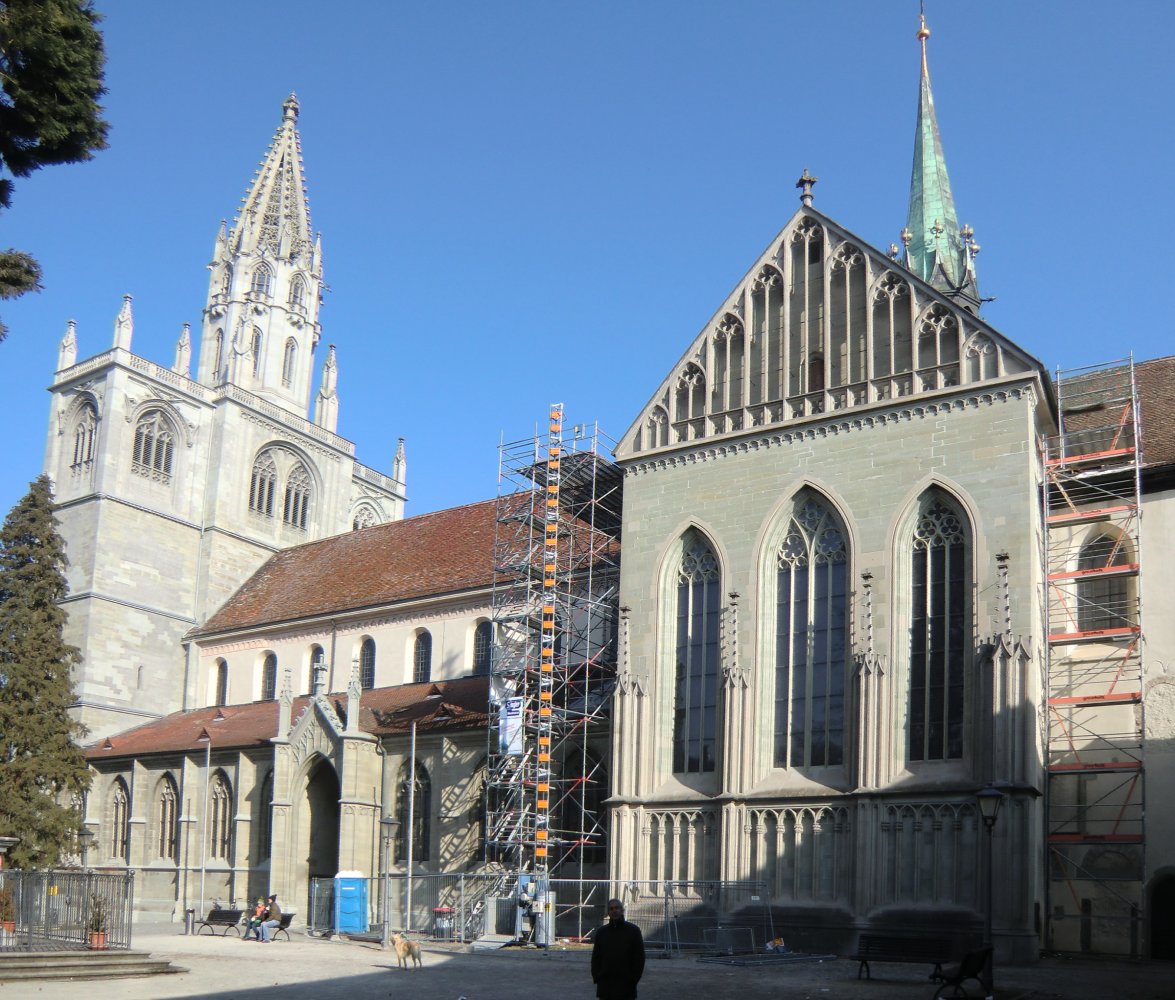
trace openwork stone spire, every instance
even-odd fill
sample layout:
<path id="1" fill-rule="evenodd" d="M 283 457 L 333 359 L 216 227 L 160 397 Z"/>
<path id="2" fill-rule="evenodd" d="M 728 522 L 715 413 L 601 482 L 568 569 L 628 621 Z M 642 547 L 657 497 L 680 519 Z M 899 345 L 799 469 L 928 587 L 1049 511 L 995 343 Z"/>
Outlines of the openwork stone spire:
<path id="1" fill-rule="evenodd" d="M 974 257 L 979 250 L 970 227 L 959 225 L 936 117 L 929 75 L 926 43 L 930 33 L 923 16 L 917 36 L 921 47 L 920 87 L 907 224 L 901 238 L 906 247 L 906 264 L 913 273 L 976 313 L 980 302 L 974 269 Z"/>

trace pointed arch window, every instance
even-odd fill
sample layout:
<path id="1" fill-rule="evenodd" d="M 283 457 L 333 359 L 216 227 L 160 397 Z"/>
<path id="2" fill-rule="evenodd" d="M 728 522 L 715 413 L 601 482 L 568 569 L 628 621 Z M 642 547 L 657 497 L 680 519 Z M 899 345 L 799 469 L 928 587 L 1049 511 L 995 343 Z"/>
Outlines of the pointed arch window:
<path id="1" fill-rule="evenodd" d="M 267 297 L 271 295 L 272 290 L 273 274 L 268 266 L 262 263 L 253 270 L 251 278 L 251 291 L 257 295 Z"/>
<path id="2" fill-rule="evenodd" d="M 368 637 L 362 641 L 360 653 L 360 685 L 362 690 L 371 690 L 375 685 L 375 670 L 376 644 L 372 638 Z"/>
<path id="3" fill-rule="evenodd" d="M 174 449 L 174 431 L 161 410 L 149 410 L 140 417 L 136 425 L 132 465 L 132 471 L 141 476 L 166 484 L 170 484 Z"/>
<path id="4" fill-rule="evenodd" d="M 278 663 L 276 654 L 270 652 L 265 657 L 262 671 L 261 700 L 274 700 L 276 696 L 277 672 Z"/>
<path id="5" fill-rule="evenodd" d="M 112 786 L 110 798 L 110 834 L 109 853 L 111 858 L 125 862 L 129 861 L 129 815 L 130 799 L 128 787 L 120 776 Z"/>
<path id="6" fill-rule="evenodd" d="M 251 341 L 252 363 L 252 374 L 257 377 L 260 367 L 260 363 L 262 348 L 262 332 L 256 325 L 253 329 Z"/>
<path id="7" fill-rule="evenodd" d="M 296 309 L 301 309 L 305 308 L 306 290 L 305 280 L 299 275 L 295 275 L 290 284 L 288 302 L 290 306 Z"/>
<path id="8" fill-rule="evenodd" d="M 223 269 L 221 279 L 220 293 L 226 297 L 230 293 L 233 274 L 232 265 L 225 263 Z"/>
<path id="9" fill-rule="evenodd" d="M 676 584 L 675 694 L 672 756 L 674 773 L 701 773 L 714 771 L 716 766 L 718 681 L 719 671 L 719 629 L 721 609 L 721 582 L 718 562 L 713 550 L 701 534 L 692 528 L 684 537 Z"/>
<path id="10" fill-rule="evenodd" d="M 911 761 L 958 759 L 963 756 L 964 728 L 965 672 L 969 618 L 969 531 L 965 517 L 956 503 L 937 490 L 923 496 L 910 540 L 911 589 L 909 753 Z"/>
<path id="11" fill-rule="evenodd" d="M 215 697 L 214 704 L 217 706 L 223 706 L 227 704 L 228 687 L 228 665 L 226 660 L 222 659 L 218 659 L 216 664 Z"/>
<path id="12" fill-rule="evenodd" d="M 491 661 L 494 629 L 491 621 L 486 620 L 478 623 L 475 629 L 474 638 L 473 661 L 473 672 L 474 676 L 489 675 L 491 668 Z"/>
<path id="13" fill-rule="evenodd" d="M 156 842 L 157 850 L 157 857 L 174 861 L 177 857 L 178 829 L 178 794 L 176 785 L 171 775 L 165 774 L 160 782 L 156 806 L 157 836 Z"/>
<path id="14" fill-rule="evenodd" d="M 1124 537 L 1102 532 L 1081 546 L 1078 559 L 1078 570 L 1088 574 L 1078 579 L 1077 593 L 1078 631 L 1096 631 L 1129 627 L 1137 621 L 1131 607 L 1131 577 L 1118 568 L 1131 566 L 1131 562 Z"/>
<path id="15" fill-rule="evenodd" d="M 294 379 L 297 350 L 297 346 L 295 338 L 291 337 L 286 340 L 283 354 L 282 377 L 282 387 L 291 388 Z"/>
<path id="16" fill-rule="evenodd" d="M 223 772 L 217 772 L 212 780 L 209 792 L 208 841 L 209 857 L 216 859 L 228 859 L 230 855 L 232 834 L 232 792 L 230 783 Z"/>
<path id="17" fill-rule="evenodd" d="M 358 530 L 375 525 L 377 519 L 375 512 L 370 506 L 364 504 L 357 509 L 353 518 L 352 530 Z"/>
<path id="18" fill-rule="evenodd" d="M 73 443 L 73 456 L 71 464 L 71 471 L 76 476 L 89 472 L 93 463 L 98 420 L 96 408 L 89 402 L 81 407 L 74 422 Z"/>
<path id="19" fill-rule="evenodd" d="M 415 782 L 409 783 L 409 761 L 404 761 L 401 766 L 397 797 L 397 816 L 401 823 L 397 834 L 396 857 L 397 862 L 406 862 L 408 857 L 408 836 L 411 829 L 413 864 L 429 860 L 431 801 L 431 782 L 427 771 L 421 762 L 416 761 Z"/>
<path id="20" fill-rule="evenodd" d="M 786 535 L 777 555 L 777 580 L 774 763 L 776 767 L 811 767 L 843 764 L 844 747 L 844 705 L 848 658 L 847 544 L 843 525 L 827 505 L 811 495 L 800 494 L 788 523 Z"/>
<path id="21" fill-rule="evenodd" d="M 276 464 L 270 452 L 262 452 L 254 462 L 251 479 L 249 502 L 250 511 L 268 517 L 273 516 L 277 474 Z"/>
<path id="22" fill-rule="evenodd" d="M 269 770 L 266 775 L 261 785 L 258 799 L 258 811 L 257 838 L 258 860 L 263 861 L 269 859 L 272 854 L 272 809 L 274 785 L 273 770 Z"/>
<path id="23" fill-rule="evenodd" d="M 420 630 L 415 637 L 413 659 L 413 683 L 423 683 L 431 680 L 432 649 L 432 634 L 426 630 Z"/>
<path id="24" fill-rule="evenodd" d="M 310 473 L 300 462 L 295 465 L 286 482 L 283 510 L 283 522 L 289 526 L 303 530 L 307 528 L 312 490 Z"/>

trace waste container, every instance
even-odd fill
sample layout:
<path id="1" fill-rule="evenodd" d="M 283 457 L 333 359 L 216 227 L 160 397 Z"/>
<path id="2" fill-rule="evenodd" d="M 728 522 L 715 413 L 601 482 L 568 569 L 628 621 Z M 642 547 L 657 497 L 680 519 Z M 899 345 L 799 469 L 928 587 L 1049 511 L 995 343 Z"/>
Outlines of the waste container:
<path id="1" fill-rule="evenodd" d="M 333 926 L 336 933 L 364 933 L 369 929 L 368 918 L 368 879 L 359 871 L 341 871 L 334 878 Z"/>
<path id="2" fill-rule="evenodd" d="M 451 940 L 453 933 L 453 911 L 451 907 L 445 906 L 433 907 L 433 935 L 436 940 Z"/>
<path id="3" fill-rule="evenodd" d="M 184 931 L 185 935 L 190 935 L 194 934 L 195 928 L 195 912 L 194 908 L 186 908 L 184 918 Z"/>

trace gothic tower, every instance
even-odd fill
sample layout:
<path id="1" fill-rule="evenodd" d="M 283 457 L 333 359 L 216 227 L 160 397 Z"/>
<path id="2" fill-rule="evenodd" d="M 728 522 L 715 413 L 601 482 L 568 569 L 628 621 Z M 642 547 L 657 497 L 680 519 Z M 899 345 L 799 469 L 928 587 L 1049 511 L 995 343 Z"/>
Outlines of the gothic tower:
<path id="1" fill-rule="evenodd" d="M 356 462 L 354 444 L 337 434 L 339 363 L 333 344 L 323 365 L 312 421 L 309 413 L 315 348 L 320 338 L 321 242 L 311 231 L 297 124 L 298 104 L 293 95 L 284 102 L 282 120 L 231 230 L 223 224 L 217 238 L 196 377 L 190 371 L 193 348 L 188 324 L 183 324 L 170 368 L 132 354 L 134 319 L 131 295 L 124 296 L 109 351 L 78 362 L 78 332 L 72 320 L 60 345 L 44 470 L 55 480 L 62 529 L 70 558 L 67 638 L 84 652 L 77 678 L 78 713 L 95 738 L 189 706 L 199 685 L 184 651 L 184 635 L 218 608 L 268 556 L 279 549 L 403 516 L 405 464 L 402 439 L 396 444 L 391 477 Z"/>

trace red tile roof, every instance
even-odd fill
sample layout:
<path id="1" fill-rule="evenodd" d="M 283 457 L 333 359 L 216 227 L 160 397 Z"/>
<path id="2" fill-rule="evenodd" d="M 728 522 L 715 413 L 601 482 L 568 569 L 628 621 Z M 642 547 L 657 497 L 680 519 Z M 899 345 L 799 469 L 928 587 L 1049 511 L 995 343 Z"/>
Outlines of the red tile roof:
<path id="1" fill-rule="evenodd" d="M 208 620 L 188 634 L 198 636 L 377 606 L 493 585 L 492 563 L 497 501 L 490 500 L 366 528 L 284 550 L 274 555 Z"/>
<path id="2" fill-rule="evenodd" d="M 1145 467 L 1175 464 L 1175 373 L 1175 355 L 1136 363 L 1135 368 L 1137 391 L 1141 406 L 1142 458 Z"/>
<path id="3" fill-rule="evenodd" d="M 93 762 L 154 754 L 204 750 L 198 736 L 206 729 L 211 736 L 213 749 L 243 749 L 264 746 L 277 735 L 280 704 L 276 700 L 179 712 L 95 742 L 84 749 L 88 760 Z M 373 689 L 361 693 L 359 727 L 365 733 L 378 736 L 408 732 L 414 720 L 419 731 L 451 731 L 484 730 L 487 724 L 489 677 L 484 676 Z M 326 695 L 341 720 L 346 723 L 346 696 L 344 692 Z M 294 699 L 291 718 L 298 719 L 310 703 L 309 695 Z"/>

